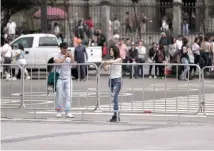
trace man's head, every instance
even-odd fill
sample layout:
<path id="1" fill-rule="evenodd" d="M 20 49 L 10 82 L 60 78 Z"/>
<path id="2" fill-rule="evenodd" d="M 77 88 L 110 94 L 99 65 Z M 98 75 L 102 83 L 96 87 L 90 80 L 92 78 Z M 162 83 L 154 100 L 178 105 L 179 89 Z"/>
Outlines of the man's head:
<path id="1" fill-rule="evenodd" d="M 184 36 L 180 35 L 178 36 L 178 40 L 182 41 L 183 37 Z"/>
<path id="2" fill-rule="evenodd" d="M 65 55 L 67 52 L 68 48 L 68 44 L 64 42 L 63 41 L 60 45 L 60 47 L 61 53 Z"/>
<path id="3" fill-rule="evenodd" d="M 120 38 L 119 40 L 119 44 L 122 45 L 124 43 L 123 38 Z"/>
<path id="4" fill-rule="evenodd" d="M 153 49 L 157 49 L 157 45 L 158 46 L 156 42 L 153 42 L 152 45 Z"/>
<path id="5" fill-rule="evenodd" d="M 77 42 L 78 45 L 81 45 L 82 44 L 82 40 L 80 39 L 78 39 Z"/>
<path id="6" fill-rule="evenodd" d="M 131 48 L 134 49 L 135 49 L 135 44 L 134 40 L 131 44 Z"/>
<path id="7" fill-rule="evenodd" d="M 164 32 L 162 32 L 161 35 L 162 37 L 166 37 L 166 33 Z"/>

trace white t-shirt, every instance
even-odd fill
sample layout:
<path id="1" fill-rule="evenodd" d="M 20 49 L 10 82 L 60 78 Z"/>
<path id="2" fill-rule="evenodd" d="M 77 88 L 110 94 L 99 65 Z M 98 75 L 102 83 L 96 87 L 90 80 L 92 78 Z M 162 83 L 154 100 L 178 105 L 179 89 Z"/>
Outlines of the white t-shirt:
<path id="1" fill-rule="evenodd" d="M 109 66 L 110 74 L 110 79 L 121 78 L 122 76 L 122 65 L 119 65 L 113 64 Z M 122 59 L 121 62 L 119 63 L 122 63 Z"/>
<path id="2" fill-rule="evenodd" d="M 143 46 L 140 48 L 137 47 L 138 53 L 138 57 L 142 59 L 145 59 L 146 52 L 146 48 Z"/>
<path id="3" fill-rule="evenodd" d="M 56 35 L 60 33 L 60 29 L 59 26 L 56 26 L 54 29 L 54 34 Z"/>
<path id="4" fill-rule="evenodd" d="M 59 78 L 65 80 L 67 80 L 71 78 L 71 58 L 67 57 L 64 63 L 62 63 L 67 65 L 60 65 L 56 67 L 56 73 L 57 71 L 60 75 Z M 58 53 L 54 58 L 54 62 L 56 59 L 60 59 L 64 58 L 64 55 L 62 53 Z"/>
<path id="5" fill-rule="evenodd" d="M 6 57 L 11 58 L 12 56 L 12 49 L 10 45 L 9 44 L 5 44 L 2 48 L 2 52 L 6 53 L 5 54 L 4 57 Z"/>
<path id="6" fill-rule="evenodd" d="M 182 48 L 183 42 L 180 40 L 176 40 L 176 42 L 178 50 L 181 50 Z"/>
<path id="7" fill-rule="evenodd" d="M 12 23 L 8 23 L 7 26 L 8 34 L 15 34 L 16 32 L 16 23 L 14 22 L 10 22 Z"/>
<path id="8" fill-rule="evenodd" d="M 196 43 L 195 42 L 192 46 L 192 52 L 198 55 L 200 55 L 200 46 Z"/>

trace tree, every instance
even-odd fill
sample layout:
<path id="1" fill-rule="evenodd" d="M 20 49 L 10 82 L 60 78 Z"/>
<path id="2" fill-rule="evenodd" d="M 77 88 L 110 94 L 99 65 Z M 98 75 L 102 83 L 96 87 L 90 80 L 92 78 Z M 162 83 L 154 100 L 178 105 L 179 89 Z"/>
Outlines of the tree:
<path id="1" fill-rule="evenodd" d="M 1 23 L 1 30 L 2 32 L 4 28 L 7 24 L 12 15 L 13 15 L 21 11 L 30 9 L 31 8 L 35 6 L 35 5 L 39 5 L 41 0 L 1 0 L 1 12 L 2 16 Z"/>

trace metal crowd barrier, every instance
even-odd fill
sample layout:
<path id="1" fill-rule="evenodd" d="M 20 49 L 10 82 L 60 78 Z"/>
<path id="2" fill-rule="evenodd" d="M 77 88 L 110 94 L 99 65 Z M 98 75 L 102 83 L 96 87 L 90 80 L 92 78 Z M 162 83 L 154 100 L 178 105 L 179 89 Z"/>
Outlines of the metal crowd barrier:
<path id="1" fill-rule="evenodd" d="M 197 79 L 198 83 L 189 80 L 190 72 L 188 69 L 188 74 L 187 81 L 179 81 L 171 78 L 171 75 L 174 75 L 174 78 L 179 78 L 180 72 L 185 65 L 181 64 L 177 64 L 137 63 L 133 64 L 131 63 L 124 63 L 115 65 L 122 65 L 123 73 L 129 75 L 127 79 L 124 75 L 122 78 L 122 88 L 119 95 L 119 111 L 122 113 L 135 113 L 142 114 L 146 113 L 161 114 L 168 114 L 191 115 L 198 114 L 201 110 L 202 104 L 203 106 L 205 102 L 204 111 L 205 116 L 213 116 L 213 108 L 206 99 L 204 77 L 204 72 L 206 68 L 213 68 L 211 67 L 207 67 L 201 70 L 198 65 L 188 65 L 196 68 L 199 73 Z M 24 72 L 22 72 L 21 80 L 15 81 L 11 80 L 9 81 L 4 80 L 2 84 L 2 88 L 1 90 L 3 95 L 1 103 L 1 109 L 13 109 L 23 107 L 27 110 L 34 110 L 34 112 L 41 110 L 55 110 L 56 94 L 53 87 L 47 86 L 48 75 L 51 71 L 55 71 L 56 67 L 64 65 L 65 64 L 42 64 L 32 65 L 28 64 L 26 67 L 30 74 L 31 80 L 25 80 L 24 76 Z M 94 63 L 85 63 L 83 64 L 71 64 L 71 73 L 77 80 L 73 80 L 72 87 L 73 85 L 72 94 L 72 111 L 77 112 L 92 112 L 96 111 L 107 112 L 113 112 L 112 94 L 108 86 L 108 78 L 102 79 L 101 73 L 102 71 L 102 65 L 98 68 Z M 163 67 L 165 73 L 163 78 L 154 78 L 149 80 L 146 76 L 146 72 L 151 65 L 153 70 L 157 67 L 159 69 Z M 134 74 L 139 69 L 143 69 L 142 77 L 131 80 L 129 78 L 135 78 Z M 78 80 L 81 75 L 79 71 L 84 68 L 86 72 L 86 77 L 84 81 Z M 95 70 L 95 74 L 92 76 L 89 75 L 89 70 L 88 66 L 94 66 Z M 16 67 L 20 69 L 26 68 L 18 65 L 1 65 L 2 66 L 9 66 L 12 68 Z M 10 97 L 10 101 L 4 101 L 4 96 Z M 20 89 L 20 93 L 13 94 L 16 89 Z M 172 72 L 170 75 L 166 74 L 171 67 Z M 35 66 L 38 70 L 34 72 Z M 17 87 L 18 83 L 20 83 L 19 87 Z M 15 97 L 15 101 L 11 100 Z M 13 73 L 11 69 L 11 76 Z"/>
<path id="2" fill-rule="evenodd" d="M 197 68 L 199 72 L 198 79 L 198 84 L 191 82 L 188 77 L 188 81 L 179 81 L 177 80 L 175 86 L 171 78 L 165 74 L 162 80 L 155 79 L 151 80 L 145 79 L 145 72 L 151 65 L 160 69 L 160 68 L 164 67 L 164 70 L 171 66 L 172 66 L 175 73 L 175 77 L 178 78 L 179 72 L 184 65 L 182 64 L 173 64 L 143 63 L 123 63 L 114 65 L 121 65 L 124 73 L 128 70 L 129 73 L 128 78 L 122 77 L 122 87 L 119 96 L 119 112 L 124 113 L 138 113 L 143 114 L 143 113 L 166 114 L 190 114 L 194 115 L 200 112 L 201 106 L 201 80 L 200 67 L 197 65 L 188 65 Z M 101 83 L 102 80 L 100 78 L 98 88 L 99 106 L 99 110 L 103 112 L 113 112 L 113 108 L 112 95 L 115 95 L 108 89 L 100 86 L 107 85 L 107 83 Z M 131 80 L 129 78 L 133 78 L 133 72 L 138 71 L 139 68 L 143 69 L 143 74 L 141 79 Z M 101 94 L 106 92 L 110 95 L 107 98 Z M 102 64 L 99 68 L 99 74 L 102 69 Z M 164 97 L 160 96 L 164 93 Z M 182 93 L 182 96 L 177 94 Z M 188 76 L 190 75 L 188 69 Z M 101 78 L 100 74 L 98 77 Z"/>
<path id="3" fill-rule="evenodd" d="M 40 66 L 45 66 L 43 65 L 36 65 L 38 69 L 37 73 L 39 74 L 37 75 L 32 75 L 35 74 L 33 70 L 34 65 L 29 65 L 28 63 L 27 67 L 31 74 L 31 80 L 27 81 L 26 80 L 22 80 L 24 87 L 23 107 L 28 110 L 34 110 L 35 112 L 39 110 L 54 110 L 56 107 L 56 92 L 55 90 L 56 84 L 55 82 L 53 87 L 48 86 L 47 82 L 48 80 L 48 76 L 51 72 L 56 71 L 58 66 L 67 66 L 67 64 L 45 64 L 47 68 L 43 71 L 42 68 L 38 68 Z M 70 82 L 71 92 L 70 90 L 71 96 L 72 111 L 91 112 L 95 111 L 97 107 L 97 76 L 90 77 L 89 74 L 89 70 L 88 66 L 92 66 L 95 68 L 95 72 L 97 72 L 97 68 L 96 64 L 90 63 L 79 63 L 75 64 L 71 64 L 70 66 L 71 70 L 71 75 L 73 75 L 73 79 L 71 76 Z M 85 79 L 81 82 L 79 78 L 81 75 L 80 70 L 77 69 L 80 67 L 83 73 L 85 70 Z M 56 77 L 54 75 L 54 82 Z M 96 80 L 92 80 L 93 77 Z M 43 76 L 41 76 L 42 74 L 43 72 Z M 98 75 L 97 73 L 95 74 Z"/>
<path id="4" fill-rule="evenodd" d="M 206 82 L 205 79 L 205 74 L 207 71 L 207 69 L 209 73 L 209 70 L 214 69 L 214 66 L 207 66 L 202 69 L 202 99 L 204 110 L 204 115 L 206 115 L 208 117 L 214 117 L 214 82 L 213 79 Z M 214 71 L 212 71 L 213 73 L 214 73 Z M 209 88 L 211 89 L 206 89 Z M 214 74 L 213 75 L 214 78 Z M 213 82 L 211 82 L 212 80 Z"/>
<path id="5" fill-rule="evenodd" d="M 0 78 L 1 82 L 0 84 L 1 86 L 1 90 L 0 94 L 1 98 L 1 109 L 20 109 L 23 103 L 22 98 L 23 100 L 23 94 L 24 90 L 23 88 L 22 81 L 16 81 L 14 77 L 15 69 L 19 70 L 21 71 L 23 67 L 19 65 L 15 64 L 0 64 L 0 68 L 2 68 L 2 72 L 0 74 L 1 74 Z M 19 93 L 13 93 L 17 90 L 20 90 Z M 5 73 L 5 68 L 7 71 L 7 76 Z M 8 71 L 9 69 L 9 73 Z M 21 76 L 23 76 L 22 74 Z M 4 79 L 6 80 L 3 80 Z"/>

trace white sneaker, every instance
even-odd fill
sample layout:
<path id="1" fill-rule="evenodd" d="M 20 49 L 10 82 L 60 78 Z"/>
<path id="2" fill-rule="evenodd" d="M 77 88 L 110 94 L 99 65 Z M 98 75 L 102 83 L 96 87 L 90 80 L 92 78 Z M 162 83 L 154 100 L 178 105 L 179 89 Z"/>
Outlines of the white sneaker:
<path id="1" fill-rule="evenodd" d="M 56 117 L 58 118 L 62 117 L 62 113 L 61 112 L 57 112 Z"/>
<path id="2" fill-rule="evenodd" d="M 154 76 L 154 79 L 157 79 L 157 76 Z"/>
<path id="3" fill-rule="evenodd" d="M 152 76 L 149 76 L 150 79 L 152 79 Z"/>
<path id="4" fill-rule="evenodd" d="M 13 77 L 12 80 L 17 80 L 17 78 L 15 77 Z"/>
<path id="5" fill-rule="evenodd" d="M 13 79 L 9 78 L 11 77 L 6 77 L 6 81 L 7 79 L 8 81 Z"/>
<path id="6" fill-rule="evenodd" d="M 70 112 L 66 114 L 66 117 L 70 118 L 74 118 L 74 115 L 73 117 L 72 112 L 71 114 Z"/>
<path id="7" fill-rule="evenodd" d="M 28 76 L 27 75 L 26 80 L 30 80 L 30 76 Z"/>

